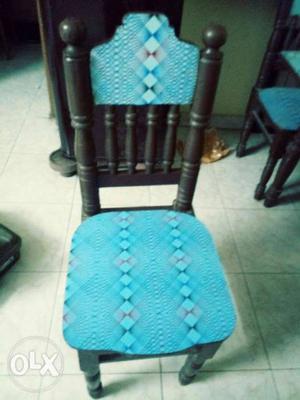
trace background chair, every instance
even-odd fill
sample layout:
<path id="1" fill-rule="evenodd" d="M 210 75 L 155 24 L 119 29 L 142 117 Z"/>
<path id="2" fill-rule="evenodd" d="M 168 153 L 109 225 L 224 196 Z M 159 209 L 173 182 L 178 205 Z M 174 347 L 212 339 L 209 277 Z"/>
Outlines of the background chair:
<path id="1" fill-rule="evenodd" d="M 258 90 L 275 86 L 285 86 L 287 79 L 286 74 L 282 75 L 282 71 L 286 69 L 281 57 L 281 51 L 295 49 L 299 48 L 300 36 L 299 14 L 296 14 L 298 10 L 297 6 L 299 1 L 285 0 L 281 2 L 275 21 L 274 26 L 261 66 L 257 80 L 251 91 L 246 111 L 244 125 L 240 137 L 236 152 L 237 157 L 242 157 L 246 155 L 246 148 L 248 139 L 253 132 L 257 132 L 257 128 L 264 133 L 269 143 L 272 143 L 273 136 L 270 136 L 267 127 L 262 118 L 258 119 L 261 109 L 260 98 L 257 94 Z"/>
<path id="2" fill-rule="evenodd" d="M 261 113 L 265 115 L 274 132 L 274 138 L 270 148 L 269 155 L 258 184 L 255 191 L 255 198 L 260 201 L 265 195 L 266 186 L 271 176 L 278 161 L 285 153 L 286 147 L 295 134 L 299 130 L 300 124 L 300 88 L 290 88 L 274 87 L 258 91 L 258 96 L 261 107 Z M 270 191 L 263 202 L 266 207 L 275 206 L 278 196 L 275 200 L 274 194 L 271 199 Z M 265 129 L 261 122 L 261 117 L 256 111 L 252 113 L 256 119 L 261 125 L 262 129 Z"/>
<path id="3" fill-rule="evenodd" d="M 67 45 L 64 52 L 64 65 L 71 120 L 76 133 L 75 147 L 82 198 L 82 216 L 84 220 L 73 237 L 66 290 L 64 316 L 64 336 L 69 345 L 78 351 L 80 366 L 85 376 L 90 395 L 96 399 L 103 393 L 98 363 L 140 358 L 188 353 L 188 358 L 180 373 L 180 383 L 185 384 L 191 382 L 205 361 L 213 356 L 223 341 L 232 333 L 235 323 L 233 307 L 220 263 L 211 238 L 205 227 L 192 214 L 192 200 L 199 170 L 205 128 L 208 124 L 215 96 L 222 58 L 219 48 L 225 43 L 226 33 L 222 26 L 211 26 L 203 34 L 205 46 L 199 61 L 199 52 L 195 46 L 177 40 L 165 16 L 156 14 L 128 14 L 112 40 L 90 50 L 84 48 L 85 28 L 81 21 L 74 19 L 65 20 L 60 27 L 61 37 Z M 149 210 L 141 209 L 103 210 L 100 206 L 98 188 L 110 184 L 122 186 L 158 184 L 163 173 L 169 183 L 175 183 L 180 176 L 177 198 L 172 206 Z M 106 105 L 105 119 L 106 133 L 105 147 L 107 159 L 105 164 L 96 167 L 95 148 L 91 130 L 92 125 L 93 103 Z M 173 166 L 180 103 L 192 103 L 192 107 L 189 133 L 186 141 L 181 170 Z M 146 107 L 147 119 L 144 167 L 137 170 L 136 107 Z M 127 129 L 124 147 L 127 163 L 126 167 L 120 163 L 120 150 L 117 142 L 115 113 L 119 104 L 127 105 L 125 120 Z M 171 105 L 167 118 L 167 130 L 163 154 L 160 159 L 156 153 L 156 138 L 159 121 L 158 106 L 165 102 Z"/>
<path id="4" fill-rule="evenodd" d="M 300 110 L 300 106 L 299 89 L 288 86 L 297 86 L 297 79 L 290 79 L 290 68 L 287 68 L 282 56 L 285 55 L 295 56 L 300 45 L 299 0 L 292 2 L 283 2 L 280 6 L 274 27 L 256 84 L 252 90 L 247 109 L 244 126 L 242 131 L 236 153 L 239 158 L 246 154 L 246 146 L 248 139 L 252 132 L 259 130 L 263 133 L 270 144 L 270 148 L 269 155 L 258 184 L 256 188 L 254 197 L 258 200 L 264 199 L 266 186 L 270 178 L 279 159 L 285 154 L 285 150 L 287 145 L 299 128 L 299 122 L 298 114 Z M 264 205 L 270 207 L 275 205 L 280 192 L 280 191 L 275 192 L 278 194 L 275 201 L 274 192 L 271 199 L 270 194 L 265 198 Z"/>

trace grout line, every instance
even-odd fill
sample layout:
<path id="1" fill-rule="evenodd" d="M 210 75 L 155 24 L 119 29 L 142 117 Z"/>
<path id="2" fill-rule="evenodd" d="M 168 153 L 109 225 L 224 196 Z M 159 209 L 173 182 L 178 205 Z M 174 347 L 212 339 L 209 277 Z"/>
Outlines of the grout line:
<path id="1" fill-rule="evenodd" d="M 48 339 L 49 339 L 51 331 L 54 315 L 54 313 L 57 301 L 57 297 L 61 276 L 67 272 L 63 270 L 62 271 L 63 266 L 66 244 L 67 244 L 68 234 L 71 222 L 72 215 L 74 207 L 74 202 L 76 185 L 74 185 L 72 199 L 72 205 L 70 206 L 68 220 L 66 225 L 66 229 L 64 239 L 63 249 L 61 257 L 61 263 L 60 261 L 61 268 L 59 272 L 59 275 L 55 293 L 55 299 L 53 307 L 53 312 L 49 329 L 48 335 Z"/>
<path id="2" fill-rule="evenodd" d="M 14 141 L 13 145 L 11 147 L 10 151 L 8 152 L 8 156 L 6 161 L 2 169 L 2 172 L 0 173 L 4 173 L 7 166 L 9 160 L 12 154 L 14 149 L 16 146 L 17 141 L 19 138 L 26 121 L 27 120 L 34 101 L 36 96 L 35 96 L 40 89 L 41 88 L 37 87 L 30 98 L 27 109 L 26 108 L 26 113 L 24 117 Z"/>
<path id="3" fill-rule="evenodd" d="M 158 358 L 159 366 L 159 372 L 160 384 L 160 388 L 161 400 L 164 400 L 163 382 L 163 371 L 162 367 L 161 358 Z"/>
<path id="4" fill-rule="evenodd" d="M 61 270 L 58 274 L 58 277 L 55 292 L 54 303 L 53 301 L 52 311 L 47 338 L 46 349 L 46 354 L 48 349 L 50 336 L 53 325 L 53 324 L 55 313 L 58 297 L 58 293 L 59 287 L 61 280 L 62 276 L 67 272 Z M 63 249 L 61 257 L 61 268 L 63 268 L 63 264 L 64 260 L 65 250 L 67 242 L 68 234 L 71 221 L 72 214 L 74 207 L 74 202 L 76 190 L 76 185 L 75 183 L 73 190 L 72 199 L 72 203 L 70 207 L 69 212 L 68 220 L 66 226 Z M 40 384 L 39 397 L 37 400 L 39 400 L 41 393 L 42 385 L 43 381 L 43 377 L 42 376 Z"/>
<path id="5" fill-rule="evenodd" d="M 263 369 L 259 369 L 244 369 L 232 370 L 234 369 L 226 370 L 209 370 L 201 369 L 201 372 L 198 373 L 200 377 L 202 373 L 209 374 L 214 374 L 235 373 L 239 372 L 243 373 L 272 372 L 289 372 L 287 371 L 294 372 L 300 372 L 300 368 L 277 368 L 269 369 L 267 368 Z M 107 372 L 105 373 L 101 372 L 101 376 L 130 375 L 159 375 L 159 372 L 152 371 L 146 372 L 133 372 L 127 371 L 129 372 Z M 83 374 L 79 372 L 75 372 L 73 373 L 63 373 L 62 377 L 63 376 L 83 376 Z M 179 371 L 165 371 L 160 375 L 169 375 L 174 374 L 178 375 Z M 5 377 L 9 378 L 11 376 L 7 374 L 1 374 L 0 372 L 0 377 Z M 30 374 L 26 374 L 26 377 L 35 377 L 38 375 Z"/>
<path id="6" fill-rule="evenodd" d="M 243 279 L 249 299 L 257 328 L 262 344 L 267 362 L 269 366 L 269 370 L 271 371 L 272 380 L 276 394 L 278 399 L 280 399 L 279 391 L 277 385 L 275 377 L 272 371 L 272 368 L 270 359 L 265 340 L 262 331 L 259 321 L 255 306 L 254 305 L 254 301 L 252 297 L 250 288 L 249 283 L 247 278 L 247 274 L 245 274 L 241 256 L 234 233 L 233 228 L 230 217 L 228 213 L 228 210 L 225 211 L 228 220 L 230 229 L 233 236 L 234 243 L 236 251 L 237 256 L 240 263 L 241 270 L 243 273 L 242 275 L 244 279 Z"/>

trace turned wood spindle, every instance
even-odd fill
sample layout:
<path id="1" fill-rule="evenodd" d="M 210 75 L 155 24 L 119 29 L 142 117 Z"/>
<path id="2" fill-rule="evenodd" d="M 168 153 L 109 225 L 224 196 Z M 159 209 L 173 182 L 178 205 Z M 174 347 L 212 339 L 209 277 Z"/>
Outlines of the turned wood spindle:
<path id="1" fill-rule="evenodd" d="M 182 170 L 179 183 L 177 197 L 174 206 L 177 210 L 184 211 L 189 211 L 192 207 L 192 201 L 200 165 L 200 161 L 203 150 L 204 134 L 205 130 L 209 123 L 215 97 L 223 56 L 219 49 L 226 41 L 226 29 L 220 25 L 212 25 L 203 32 L 203 39 L 205 46 L 200 58 L 198 77 L 190 118 L 190 130 L 185 145 L 183 157 Z"/>
<path id="2" fill-rule="evenodd" d="M 86 37 L 86 29 L 84 24 L 80 19 L 72 18 L 67 18 L 60 25 L 60 35 L 62 39 L 67 45 L 63 53 L 63 60 L 68 102 L 72 124 L 75 130 L 75 152 L 77 163 L 77 169 L 79 178 L 82 197 L 82 219 L 96 214 L 100 211 L 99 196 L 97 186 L 97 169 L 95 153 L 95 148 L 91 130 L 93 122 L 93 99 L 91 89 L 89 65 L 89 52 L 83 47 L 83 43 Z"/>
<path id="3" fill-rule="evenodd" d="M 146 174 L 151 174 L 154 169 L 156 154 L 157 140 L 156 134 L 157 135 L 158 112 L 158 106 L 150 105 L 147 114 L 147 131 L 145 149 L 145 162 Z"/>
<path id="4" fill-rule="evenodd" d="M 108 167 L 111 174 L 116 174 L 118 165 L 118 148 L 117 137 L 116 126 L 115 107 L 110 105 L 105 107 L 104 121 L 106 133 L 105 138 L 105 147 L 106 155 L 108 163 Z"/>
<path id="5" fill-rule="evenodd" d="M 178 129 L 180 115 L 179 114 L 179 105 L 172 105 L 167 115 L 167 129 L 164 146 L 163 157 L 163 167 L 164 173 L 169 173 L 174 160 L 175 153 L 176 149 L 176 143 L 177 127 Z"/>
<path id="6" fill-rule="evenodd" d="M 135 168 L 137 161 L 137 154 L 136 131 L 136 106 L 128 106 L 125 115 L 125 122 L 127 129 L 126 135 L 125 150 L 126 157 L 128 169 L 129 174 L 133 174 L 135 172 Z"/>

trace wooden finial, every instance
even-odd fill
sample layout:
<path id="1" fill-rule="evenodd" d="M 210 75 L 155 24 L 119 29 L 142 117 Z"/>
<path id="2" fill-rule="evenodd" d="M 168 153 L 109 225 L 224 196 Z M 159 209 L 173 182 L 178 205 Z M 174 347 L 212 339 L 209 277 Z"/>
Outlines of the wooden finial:
<path id="1" fill-rule="evenodd" d="M 85 40 L 86 36 L 86 29 L 85 25 L 81 19 L 75 18 L 67 18 L 61 22 L 59 27 L 60 35 L 62 39 L 66 44 L 75 46 L 80 44 Z"/>
<path id="2" fill-rule="evenodd" d="M 209 48 L 217 49 L 224 45 L 226 41 L 227 37 L 227 33 L 225 28 L 221 25 L 215 24 L 211 24 L 213 25 L 210 25 L 204 30 L 203 35 L 203 41 L 206 47 Z"/>

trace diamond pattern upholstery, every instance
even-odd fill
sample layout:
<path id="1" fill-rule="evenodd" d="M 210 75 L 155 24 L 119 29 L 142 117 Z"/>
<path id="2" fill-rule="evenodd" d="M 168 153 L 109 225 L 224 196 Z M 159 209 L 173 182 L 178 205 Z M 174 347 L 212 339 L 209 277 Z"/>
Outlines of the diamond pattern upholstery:
<path id="1" fill-rule="evenodd" d="M 260 100 L 267 112 L 272 121 L 282 130 L 293 131 L 297 131 L 300 126 L 300 89 L 296 88 L 278 87 L 271 87 L 273 88 L 263 89 L 258 91 L 258 95 Z"/>
<path id="2" fill-rule="evenodd" d="M 147 355 L 167 354 L 187 349 L 197 344 L 202 344 L 225 340 L 232 332 L 235 325 L 235 314 L 220 262 L 210 234 L 202 223 L 189 214 L 163 210 L 110 212 L 99 214 L 86 220 L 79 227 L 73 236 L 65 296 L 64 315 L 64 336 L 69 345 L 80 350 L 107 350 L 130 354 Z"/>
<path id="3" fill-rule="evenodd" d="M 168 18 L 161 14 L 150 14 L 135 13 L 124 16 L 123 25 L 117 28 L 113 39 L 92 49 L 90 57 L 91 80 L 95 104 L 133 104 L 137 105 L 158 104 L 187 104 L 191 103 L 196 83 L 199 55 L 199 50 L 196 46 L 180 41 L 176 37 L 173 29 L 169 25 Z"/>

